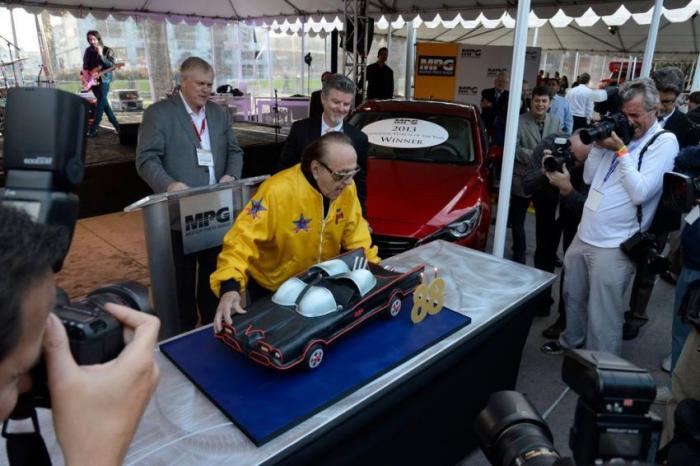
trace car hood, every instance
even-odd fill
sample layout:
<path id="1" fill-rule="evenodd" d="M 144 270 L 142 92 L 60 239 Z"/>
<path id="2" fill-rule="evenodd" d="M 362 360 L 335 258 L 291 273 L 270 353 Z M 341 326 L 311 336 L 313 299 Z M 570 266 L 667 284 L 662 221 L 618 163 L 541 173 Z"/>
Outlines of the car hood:
<path id="1" fill-rule="evenodd" d="M 381 159 L 369 159 L 368 164 L 368 174 L 367 217 L 375 235 L 422 237 L 455 220 L 478 202 L 482 192 L 481 186 L 485 181 L 479 176 L 478 165 L 439 164 Z"/>

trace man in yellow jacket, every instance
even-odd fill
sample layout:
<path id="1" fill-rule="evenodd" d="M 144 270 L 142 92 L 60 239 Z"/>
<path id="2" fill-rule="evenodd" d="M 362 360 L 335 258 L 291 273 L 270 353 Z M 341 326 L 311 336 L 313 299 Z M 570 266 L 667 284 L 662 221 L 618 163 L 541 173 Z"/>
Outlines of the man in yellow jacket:
<path id="1" fill-rule="evenodd" d="M 246 313 L 241 304 L 241 293 L 247 289 L 253 300 L 275 290 L 287 279 L 305 270 L 314 264 L 335 257 L 342 251 L 363 247 L 368 261 L 379 263 L 376 246 L 372 246 L 368 225 L 363 217 L 353 178 L 359 169 L 355 151 L 349 138 L 341 133 L 329 132 L 305 148 L 301 163 L 277 174 L 265 181 L 237 218 L 233 226 L 224 239 L 223 248 L 218 258 L 217 269 L 210 277 L 211 288 L 220 299 L 214 320 L 214 331 L 221 331 L 223 322 L 231 323 L 231 312 Z"/>

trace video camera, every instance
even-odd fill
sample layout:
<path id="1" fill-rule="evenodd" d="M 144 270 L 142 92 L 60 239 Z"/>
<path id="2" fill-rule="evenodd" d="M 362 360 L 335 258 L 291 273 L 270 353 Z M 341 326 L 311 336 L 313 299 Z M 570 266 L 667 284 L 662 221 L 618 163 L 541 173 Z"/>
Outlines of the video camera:
<path id="1" fill-rule="evenodd" d="M 570 431 L 569 445 L 573 454 L 573 459 L 562 458 L 554 447 L 552 434 L 547 424 L 522 394 L 514 391 L 503 391 L 492 394 L 487 405 L 478 416 L 475 428 L 481 447 L 491 464 L 501 466 L 524 465 L 587 465 L 611 460 L 640 461 L 653 464 L 659 445 L 662 423 L 658 417 L 648 412 L 656 394 L 656 384 L 649 373 L 616 356 L 606 353 L 578 350 L 566 352 L 562 368 L 562 379 L 579 396 L 573 425 Z"/>
<path id="2" fill-rule="evenodd" d="M 575 159 L 570 147 L 570 142 L 567 138 L 557 137 L 554 141 L 554 145 L 552 149 L 552 156 L 544 158 L 542 162 L 544 169 L 548 172 L 553 172 L 557 171 L 562 172 L 565 165 L 570 172 L 572 170 Z"/>
<path id="3" fill-rule="evenodd" d="M 5 188 L 0 190 L 0 204 L 24 210 L 37 223 L 62 225 L 69 230 L 71 239 L 78 218 L 79 198 L 72 192 L 82 180 L 84 172 L 87 118 L 88 110 L 86 102 L 76 95 L 55 89 L 41 88 L 11 88 L 7 96 L 3 157 L 6 179 Z M 114 302 L 150 313 L 147 289 L 134 281 L 103 286 L 91 292 L 86 299 L 71 303 L 63 290 L 57 289 L 57 303 L 53 311 L 62 321 L 67 331 L 72 353 L 79 365 L 105 363 L 117 356 L 123 348 L 123 335 L 121 323 L 104 310 L 104 303 Z M 50 403 L 43 364 L 39 364 L 32 372 L 35 381 L 33 390 L 22 401 L 29 400 L 31 406 L 49 407 Z M 58 272 L 68 251 L 70 241 L 59 262 L 53 265 L 54 272 Z"/>
<path id="4" fill-rule="evenodd" d="M 603 117 L 599 123 L 582 129 L 579 134 L 582 142 L 587 145 L 599 140 L 609 137 L 614 131 L 624 144 L 628 144 L 632 140 L 633 130 L 626 116 L 621 113 L 615 113 Z"/>

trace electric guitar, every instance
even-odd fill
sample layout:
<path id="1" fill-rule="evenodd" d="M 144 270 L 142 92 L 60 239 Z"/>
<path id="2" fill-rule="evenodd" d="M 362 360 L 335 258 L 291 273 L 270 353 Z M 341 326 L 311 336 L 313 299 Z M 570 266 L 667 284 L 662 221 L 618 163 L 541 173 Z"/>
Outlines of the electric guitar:
<path id="1" fill-rule="evenodd" d="M 87 92 L 94 86 L 99 84 L 99 78 L 104 74 L 112 71 L 115 69 L 120 69 L 124 67 L 124 63 L 118 63 L 110 67 L 102 70 L 99 66 L 94 68 L 90 70 L 81 69 L 81 80 L 83 88 L 81 92 Z"/>

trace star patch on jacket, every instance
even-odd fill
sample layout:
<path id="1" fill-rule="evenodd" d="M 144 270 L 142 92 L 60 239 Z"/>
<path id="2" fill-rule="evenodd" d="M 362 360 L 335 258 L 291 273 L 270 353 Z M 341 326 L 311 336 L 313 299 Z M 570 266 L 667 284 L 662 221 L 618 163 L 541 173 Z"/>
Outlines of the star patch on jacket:
<path id="1" fill-rule="evenodd" d="M 262 199 L 258 201 L 254 200 L 251 200 L 249 207 L 246 208 L 246 213 L 248 213 L 253 219 L 257 219 L 258 218 L 258 214 L 262 211 L 266 211 L 267 209 L 263 206 L 262 201 Z"/>
<path id="2" fill-rule="evenodd" d="M 340 221 L 344 220 L 344 215 L 341 209 L 339 208 L 337 208 L 335 214 L 335 224 L 337 225 Z"/>
<path id="3" fill-rule="evenodd" d="M 311 219 L 307 219 L 303 216 L 303 212 L 298 220 L 293 220 L 292 222 L 295 226 L 295 231 L 293 232 L 298 233 L 302 231 L 309 231 L 309 225 L 311 221 Z"/>

